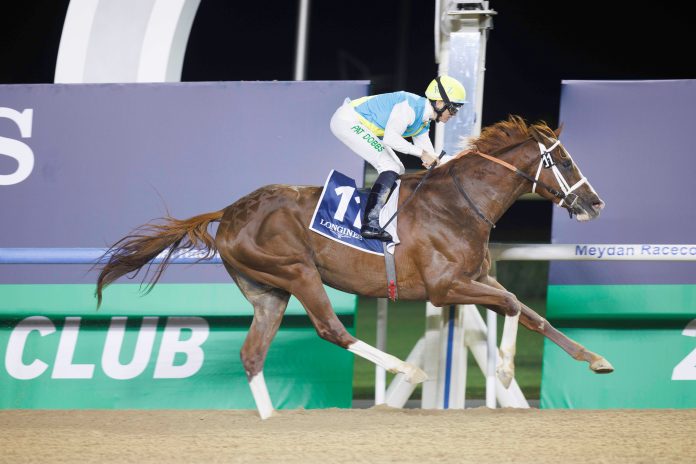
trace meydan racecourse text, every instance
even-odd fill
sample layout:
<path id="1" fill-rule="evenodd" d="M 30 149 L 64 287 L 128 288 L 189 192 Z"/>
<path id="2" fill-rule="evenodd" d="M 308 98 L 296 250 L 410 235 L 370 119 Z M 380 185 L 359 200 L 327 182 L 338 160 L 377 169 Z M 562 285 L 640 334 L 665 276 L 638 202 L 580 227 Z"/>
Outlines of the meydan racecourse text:
<path id="1" fill-rule="evenodd" d="M 641 244 L 639 245 L 575 245 L 575 255 L 600 259 L 613 256 L 626 256 L 663 257 L 696 256 L 696 245 L 659 245 Z"/>

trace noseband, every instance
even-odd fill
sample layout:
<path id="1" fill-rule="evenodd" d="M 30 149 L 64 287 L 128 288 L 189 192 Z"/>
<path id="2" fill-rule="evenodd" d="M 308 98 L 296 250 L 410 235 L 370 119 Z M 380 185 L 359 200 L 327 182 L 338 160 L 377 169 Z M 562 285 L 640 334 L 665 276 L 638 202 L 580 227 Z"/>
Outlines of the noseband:
<path id="1" fill-rule="evenodd" d="M 541 157 L 532 188 L 532 193 L 535 192 L 537 183 L 542 184 L 538 181 L 542 168 L 551 169 L 562 191 L 562 195 L 559 202 L 556 204 L 561 208 L 565 201 L 571 210 L 578 201 L 578 196 L 573 192 L 578 188 L 587 182 L 587 178 L 584 176 L 577 182 L 573 186 L 569 186 L 565 179 L 558 169 L 551 155 L 554 149 L 561 144 L 558 139 L 548 149 L 542 142 L 537 139 L 537 143 L 540 149 Z M 572 210 L 570 213 L 572 218 Z"/>

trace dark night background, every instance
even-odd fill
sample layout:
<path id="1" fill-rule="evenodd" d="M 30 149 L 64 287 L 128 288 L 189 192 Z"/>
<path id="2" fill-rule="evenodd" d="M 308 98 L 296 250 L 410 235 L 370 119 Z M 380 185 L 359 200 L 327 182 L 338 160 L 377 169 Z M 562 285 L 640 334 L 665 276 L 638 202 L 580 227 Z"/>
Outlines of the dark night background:
<path id="1" fill-rule="evenodd" d="M 491 0 L 490 7 L 497 11 L 488 44 L 482 120 L 485 126 L 517 113 L 530 121 L 543 120 L 554 126 L 558 125 L 560 87 L 562 79 L 615 80 L 696 78 L 696 63 L 693 52 L 693 18 L 666 2 L 643 3 L 624 1 L 603 2 Z M 373 82 L 373 94 L 401 89 L 421 94 L 438 69 L 434 61 L 434 0 L 355 0 L 348 2 L 313 0 L 311 6 L 307 80 L 368 79 Z M 272 0 L 257 2 L 202 0 L 193 24 L 183 68 L 182 81 L 257 80 L 292 80 L 293 72 L 298 2 Z M 3 5 L 0 11 L 0 83 L 52 83 L 61 30 L 69 0 L 30 0 Z M 546 241 L 551 205 L 545 202 L 519 202 L 503 219 L 496 233 L 499 239 Z M 527 224 L 535 224 L 536 232 L 520 233 Z"/>

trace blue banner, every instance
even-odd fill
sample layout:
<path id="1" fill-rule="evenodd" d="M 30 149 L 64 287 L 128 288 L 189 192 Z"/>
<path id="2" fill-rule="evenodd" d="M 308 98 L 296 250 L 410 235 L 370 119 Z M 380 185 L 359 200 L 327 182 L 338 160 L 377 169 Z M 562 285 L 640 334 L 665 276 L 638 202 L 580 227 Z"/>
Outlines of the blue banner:
<path id="1" fill-rule="evenodd" d="M 327 179 L 321 196 L 311 222 L 310 229 L 328 238 L 368 253 L 383 255 L 382 241 L 365 239 L 360 234 L 362 214 L 362 207 L 367 201 L 368 192 L 362 192 L 357 189 L 355 180 L 333 169 Z"/>
<path id="2" fill-rule="evenodd" d="M 39 247 L 102 248 L 110 245 L 140 225 L 168 215 L 182 219 L 224 207 L 265 184 L 317 185 L 333 167 L 360 180 L 365 163 L 333 135 L 327 126 L 332 114 L 346 97 L 355 98 L 367 94 L 368 82 L 302 82 L 224 82 L 204 83 L 0 85 L 0 217 L 5 227 L 0 227 L 0 247 L 30 248 Z M 5 265 L 0 273 L 0 284 L 56 284 L 93 283 L 95 278 L 88 265 Z M 231 279 L 222 266 L 174 266 L 165 273 L 162 283 L 228 283 Z"/>
<path id="3" fill-rule="evenodd" d="M 570 220 L 565 210 L 554 208 L 552 231 L 552 243 L 660 244 L 690 244 L 696 235 L 696 209 L 692 208 L 694 152 L 692 139 L 693 127 L 693 110 L 696 106 L 696 80 L 667 80 L 663 81 L 563 81 L 560 120 L 566 125 L 560 139 L 607 205 L 597 220 L 581 224 Z M 549 280 L 551 285 L 587 285 L 696 284 L 696 263 L 556 261 L 550 264 Z M 639 250 L 647 255 L 683 252 L 648 248 Z"/>

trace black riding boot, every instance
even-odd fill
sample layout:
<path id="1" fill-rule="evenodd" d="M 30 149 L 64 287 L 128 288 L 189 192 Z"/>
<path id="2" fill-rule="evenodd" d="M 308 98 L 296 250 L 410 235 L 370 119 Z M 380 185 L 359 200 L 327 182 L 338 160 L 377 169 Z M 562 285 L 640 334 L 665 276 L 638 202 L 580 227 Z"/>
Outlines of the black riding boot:
<path id="1" fill-rule="evenodd" d="M 365 209 L 361 230 L 361 234 L 364 238 L 371 239 L 376 239 L 387 242 L 392 241 L 391 235 L 382 229 L 379 224 L 379 217 L 381 209 L 385 204 L 399 176 L 395 171 L 383 171 L 378 177 L 370 192 Z"/>

